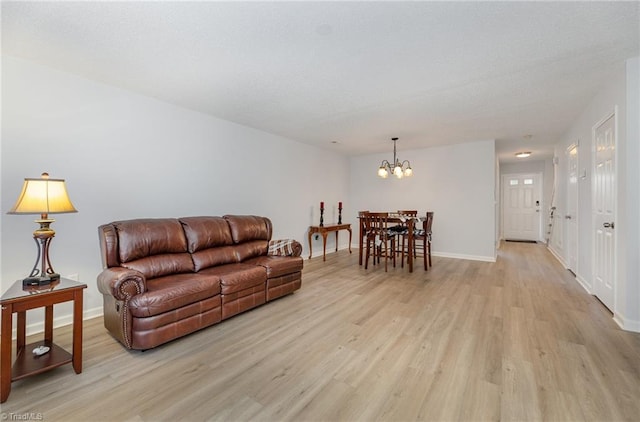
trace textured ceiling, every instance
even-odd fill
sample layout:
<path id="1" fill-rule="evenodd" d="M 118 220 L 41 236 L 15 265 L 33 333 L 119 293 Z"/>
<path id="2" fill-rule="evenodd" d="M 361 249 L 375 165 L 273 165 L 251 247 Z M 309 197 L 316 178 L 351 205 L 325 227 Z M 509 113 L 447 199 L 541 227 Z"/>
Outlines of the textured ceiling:
<path id="1" fill-rule="evenodd" d="M 391 151 L 391 137 L 399 136 L 398 151 L 452 143 L 496 139 L 500 158 L 505 161 L 521 148 L 534 151 L 534 157 L 549 153 L 604 81 L 612 65 L 639 54 L 639 2 L 155 2 L 2 2 L 2 53 L 20 57 L 258 129 L 350 155 Z"/>

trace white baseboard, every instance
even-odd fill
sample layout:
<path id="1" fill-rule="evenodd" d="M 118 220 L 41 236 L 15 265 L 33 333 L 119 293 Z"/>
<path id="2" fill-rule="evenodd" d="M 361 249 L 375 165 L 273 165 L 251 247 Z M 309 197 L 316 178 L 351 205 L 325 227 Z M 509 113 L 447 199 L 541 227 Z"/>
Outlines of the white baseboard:
<path id="1" fill-rule="evenodd" d="M 629 320 L 624 317 L 624 315 L 618 313 L 614 313 L 613 319 L 620 328 L 627 331 L 636 332 L 640 332 L 640 321 L 636 320 Z M 576 274 L 575 279 L 582 288 L 590 295 L 594 295 L 591 289 L 591 285 L 585 278 L 578 274 Z M 560 255 L 552 246 L 548 246 L 548 249 L 557 260 L 562 264 L 564 268 L 568 268 L 565 262 Z"/>
<path id="2" fill-rule="evenodd" d="M 590 282 L 589 284 L 582 276 L 578 275 L 577 274 L 575 279 L 578 281 L 578 282 L 583 288 L 587 293 L 592 294 Z"/>
<path id="3" fill-rule="evenodd" d="M 496 262 L 497 257 L 485 256 L 470 255 L 462 254 L 455 254 L 442 252 L 432 251 L 432 256 L 437 257 L 449 258 L 469 260 L 488 262 Z M 358 249 L 358 245 L 352 245 L 355 254 Z"/>
<path id="4" fill-rule="evenodd" d="M 432 251 L 432 256 L 447 258 L 459 259 L 468 260 L 488 262 L 496 262 L 496 256 L 481 256 L 475 255 L 457 254 L 447 253 Z"/>
<path id="5" fill-rule="evenodd" d="M 592 295 L 590 283 L 580 275 L 576 273 L 575 279 L 583 288 L 586 292 Z M 558 251 L 557 251 L 550 245 L 546 247 L 551 253 L 561 264 L 565 269 L 569 269 L 566 263 Z"/>
<path id="6" fill-rule="evenodd" d="M 547 248 L 556 259 L 560 262 L 562 266 L 566 269 L 567 267 L 566 263 L 561 255 L 561 253 L 553 248 L 553 246 L 549 245 L 548 244 Z"/>
<path id="7" fill-rule="evenodd" d="M 640 333 L 640 321 L 636 320 L 629 320 L 624 317 L 624 315 L 617 313 L 615 313 L 613 318 L 615 322 L 619 325 L 621 329 L 628 331 Z"/>
<path id="8" fill-rule="evenodd" d="M 321 247 L 319 251 L 318 251 L 314 249 L 311 258 L 322 257 L 323 253 L 322 254 L 322 249 Z M 327 248 L 326 255 L 330 255 L 331 254 L 336 253 L 335 249 L 334 245 L 330 250 L 328 249 Z M 308 253 L 308 251 L 303 251 L 302 257 L 305 261 L 306 260 L 310 259 Z M 338 247 L 338 251 L 346 250 L 350 249 L 348 245 L 343 245 L 345 246 L 340 246 Z M 357 246 L 355 246 L 356 251 L 357 250 Z M 352 246 L 352 251 L 354 250 Z"/>

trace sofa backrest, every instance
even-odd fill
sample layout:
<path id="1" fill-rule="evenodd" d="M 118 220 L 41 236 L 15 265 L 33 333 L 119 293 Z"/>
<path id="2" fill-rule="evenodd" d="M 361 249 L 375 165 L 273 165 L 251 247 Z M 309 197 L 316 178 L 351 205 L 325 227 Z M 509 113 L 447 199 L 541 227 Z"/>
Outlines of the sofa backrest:
<path id="1" fill-rule="evenodd" d="M 194 264 L 188 251 L 186 238 L 181 223 L 176 219 L 136 219 L 132 220 L 114 222 L 100 227 L 101 246 L 103 250 L 103 265 L 106 267 L 121 266 L 139 271 L 149 278 L 153 278 L 165 275 L 189 272 L 194 271 Z"/>
<path id="2" fill-rule="evenodd" d="M 265 217 L 242 215 L 226 215 L 222 217 L 203 216 L 199 217 L 185 217 L 177 219 L 138 219 L 115 222 L 99 226 L 99 232 L 103 266 L 108 267 L 122 266 L 140 271 L 149 279 L 165 275 L 197 271 L 213 266 L 244 261 L 250 258 L 267 254 L 269 241 L 272 235 L 272 225 L 270 220 Z"/>
<path id="3" fill-rule="evenodd" d="M 188 252 L 192 254 L 195 271 L 217 265 L 236 262 L 238 261 L 234 248 L 234 244 L 228 222 L 223 217 L 207 217 L 184 217 L 179 219 L 182 225 L 187 241 L 187 246 Z"/>
<path id="4" fill-rule="evenodd" d="M 226 215 L 222 217 L 228 222 L 235 247 L 235 251 L 238 261 L 243 261 L 253 257 L 267 254 L 269 241 L 272 235 L 272 225 L 271 220 L 265 217 L 246 215 Z"/>

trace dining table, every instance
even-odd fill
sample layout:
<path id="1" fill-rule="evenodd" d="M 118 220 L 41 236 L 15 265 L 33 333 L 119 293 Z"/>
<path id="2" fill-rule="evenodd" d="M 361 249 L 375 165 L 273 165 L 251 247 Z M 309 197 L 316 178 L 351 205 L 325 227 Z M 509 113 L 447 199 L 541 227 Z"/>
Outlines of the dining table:
<path id="1" fill-rule="evenodd" d="M 419 217 L 403 215 L 396 212 L 388 212 L 388 222 L 393 223 L 406 224 L 408 233 L 407 265 L 408 265 L 409 272 L 413 272 L 413 261 L 414 249 L 413 251 L 414 244 L 413 240 L 414 234 L 414 227 L 416 222 L 424 221 L 426 217 Z M 359 265 L 363 265 L 363 251 L 365 234 L 364 219 L 359 216 Z"/>

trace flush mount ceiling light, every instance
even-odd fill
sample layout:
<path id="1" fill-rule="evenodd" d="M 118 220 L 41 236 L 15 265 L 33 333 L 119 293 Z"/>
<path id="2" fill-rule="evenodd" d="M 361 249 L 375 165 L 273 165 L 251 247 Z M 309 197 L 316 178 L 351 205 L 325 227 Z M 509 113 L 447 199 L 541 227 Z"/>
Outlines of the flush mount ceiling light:
<path id="1" fill-rule="evenodd" d="M 378 170 L 378 176 L 382 178 L 387 178 L 391 174 L 395 175 L 399 179 L 406 176 L 407 177 L 411 176 L 413 173 L 412 169 L 408 160 L 400 161 L 396 156 L 396 141 L 399 139 L 396 137 L 391 139 L 394 143 L 393 154 L 393 161 L 391 164 L 388 160 L 383 160 Z"/>
<path id="2" fill-rule="evenodd" d="M 528 151 L 521 151 L 519 152 L 518 152 L 514 155 L 518 158 L 526 158 L 530 156 L 532 152 Z M 527 144 L 530 143 L 533 136 L 534 135 L 528 134 L 527 134 L 523 136 Z"/>

